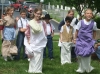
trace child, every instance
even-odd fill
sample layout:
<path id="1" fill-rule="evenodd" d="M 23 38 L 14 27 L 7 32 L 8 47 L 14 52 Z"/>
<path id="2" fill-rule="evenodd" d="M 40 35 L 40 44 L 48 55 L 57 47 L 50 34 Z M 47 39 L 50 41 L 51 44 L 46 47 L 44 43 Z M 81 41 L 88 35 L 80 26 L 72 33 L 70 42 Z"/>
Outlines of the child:
<path id="1" fill-rule="evenodd" d="M 46 14 L 44 18 L 46 26 L 46 31 L 47 41 L 47 45 L 46 46 L 44 50 L 43 58 L 44 57 L 45 59 L 46 55 L 46 48 L 47 46 L 48 50 L 48 55 L 49 59 L 53 60 L 54 56 L 53 58 L 53 43 L 52 36 L 53 38 L 55 28 L 54 27 L 50 22 L 50 18 L 51 20 L 52 18 L 51 19 L 49 14 Z"/>
<path id="2" fill-rule="evenodd" d="M 20 13 L 21 18 L 19 19 L 17 23 L 18 27 L 18 34 L 16 42 L 16 45 L 18 49 L 18 55 L 14 58 L 17 60 L 21 59 L 20 58 L 21 47 L 23 47 L 23 57 L 24 59 L 28 57 L 27 56 L 25 53 L 24 39 L 25 35 L 26 27 L 29 21 L 26 19 L 26 10 L 21 10 Z"/>
<path id="3" fill-rule="evenodd" d="M 26 33 L 25 31 L 26 35 L 24 41 L 24 45 L 25 45 L 28 56 L 29 58 L 30 56 L 29 68 L 28 72 L 31 73 L 42 73 L 42 69 L 43 57 L 43 50 L 46 45 L 47 41 L 47 39 L 45 35 L 43 24 L 43 21 L 40 20 L 42 13 L 42 9 L 38 8 L 35 8 L 34 11 L 34 18 L 33 19 L 29 21 L 29 25 L 27 26 L 29 26 L 26 31 Z"/>
<path id="4" fill-rule="evenodd" d="M 61 49 L 61 63 L 62 65 L 66 63 L 71 63 L 71 52 L 72 42 L 74 31 L 73 33 L 73 28 L 74 27 L 70 26 L 71 21 L 72 21 L 70 17 L 66 17 L 65 20 L 65 25 L 62 26 L 60 31 L 60 35 Z"/>
<path id="5" fill-rule="evenodd" d="M 6 13 L 7 15 L 2 19 L 2 21 L 0 21 L 0 24 L 4 25 L 4 29 L 3 29 L 3 38 L 4 40 L 2 44 L 2 55 L 4 58 L 5 61 L 7 61 L 7 58 L 9 56 L 11 58 L 11 60 L 13 60 L 12 54 L 10 53 L 10 49 L 14 49 L 12 48 L 14 46 L 14 41 L 15 41 L 15 28 L 14 27 L 16 25 L 16 21 L 13 16 L 14 9 L 12 7 L 7 7 Z M 1 23 L 2 22 L 2 23 Z"/>
<path id="6" fill-rule="evenodd" d="M 84 19 L 79 21 L 77 25 L 76 30 L 75 37 L 77 38 L 73 39 L 77 41 L 76 42 L 75 53 L 76 53 L 79 65 L 78 70 L 77 68 L 76 72 L 83 73 L 86 71 L 87 73 L 91 72 L 94 68 L 90 65 L 91 59 L 91 54 L 94 53 L 94 48 L 95 40 L 94 40 L 96 36 L 96 31 L 97 27 L 96 26 L 96 21 L 95 23 L 92 19 L 93 15 L 93 13 L 91 9 L 86 9 L 84 15 L 85 18 Z"/>
<path id="7" fill-rule="evenodd" d="M 70 9 L 72 10 L 69 10 L 67 15 L 65 16 L 68 17 L 66 16 L 70 17 L 72 20 L 70 24 L 73 28 L 75 33 L 77 22 L 78 24 L 78 18 L 77 20 L 74 16 L 74 10 Z M 76 58 L 76 55 L 74 51 L 75 47 L 75 44 L 72 45 L 71 56 L 72 58 Z M 65 23 L 65 17 L 59 24 L 58 26 L 58 30 L 62 29 L 61 28 Z M 61 49 L 60 45 L 61 47 L 61 44 L 60 39 L 58 45 L 60 48 Z"/>

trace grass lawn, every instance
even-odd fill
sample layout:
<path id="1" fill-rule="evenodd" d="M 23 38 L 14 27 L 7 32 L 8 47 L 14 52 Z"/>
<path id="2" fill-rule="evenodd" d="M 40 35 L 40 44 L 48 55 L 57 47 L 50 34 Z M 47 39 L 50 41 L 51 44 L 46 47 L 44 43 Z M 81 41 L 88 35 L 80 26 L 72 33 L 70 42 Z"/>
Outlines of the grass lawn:
<path id="1" fill-rule="evenodd" d="M 78 66 L 77 62 L 73 61 L 73 63 L 72 64 L 68 64 L 62 65 L 60 63 L 60 51 L 58 46 L 58 42 L 54 42 L 53 45 L 54 43 L 54 60 L 50 60 L 47 58 L 46 57 L 43 61 L 43 74 L 78 74 L 80 73 L 76 73 L 75 70 L 76 70 Z M 10 61 L 10 60 L 6 62 L 4 61 L 2 57 L 0 57 L 0 74 L 29 74 L 24 70 L 28 70 L 28 66 L 29 62 L 26 60 L 20 59 L 22 60 L 16 61 Z M 92 66 L 93 66 L 96 68 L 90 73 L 87 74 L 100 74 L 100 68 L 99 70 L 100 66 L 100 62 L 93 60 L 92 61 Z M 58 36 L 55 36 L 54 39 L 58 38 Z M 1 41 L 0 43 L 1 45 Z M 84 74 L 86 74 L 85 72 Z"/>

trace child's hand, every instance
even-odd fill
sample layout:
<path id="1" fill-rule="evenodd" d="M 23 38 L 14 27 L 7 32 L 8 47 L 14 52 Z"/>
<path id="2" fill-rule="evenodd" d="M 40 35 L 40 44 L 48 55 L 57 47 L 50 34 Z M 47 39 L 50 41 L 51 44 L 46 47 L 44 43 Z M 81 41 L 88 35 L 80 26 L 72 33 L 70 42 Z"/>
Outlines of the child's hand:
<path id="1" fill-rule="evenodd" d="M 76 39 L 75 39 L 71 41 L 74 42 L 72 43 L 76 44 Z"/>
<path id="2" fill-rule="evenodd" d="M 28 39 L 28 44 L 30 44 L 30 41 Z"/>
<path id="3" fill-rule="evenodd" d="M 96 44 L 94 45 L 95 51 L 98 47 L 98 44 Z"/>
<path id="4" fill-rule="evenodd" d="M 28 56 L 27 54 L 28 58 L 32 58 L 33 56 L 28 54 Z"/>
<path id="5" fill-rule="evenodd" d="M 0 25 L 3 25 L 3 21 L 4 20 L 0 19 Z"/>
<path id="6" fill-rule="evenodd" d="M 16 17 L 16 21 L 20 20 L 19 19 L 19 17 Z"/>

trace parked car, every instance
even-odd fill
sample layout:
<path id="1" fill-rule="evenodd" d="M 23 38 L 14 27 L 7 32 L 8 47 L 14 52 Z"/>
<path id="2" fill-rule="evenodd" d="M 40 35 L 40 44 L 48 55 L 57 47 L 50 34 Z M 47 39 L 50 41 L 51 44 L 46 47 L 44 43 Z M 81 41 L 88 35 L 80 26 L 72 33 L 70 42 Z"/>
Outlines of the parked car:
<path id="1" fill-rule="evenodd" d="M 14 7 L 15 10 L 20 11 L 22 8 L 22 4 L 18 2 L 16 2 L 10 5 L 13 7 Z"/>
<path id="2" fill-rule="evenodd" d="M 35 4 L 35 2 L 29 1 L 24 1 L 23 4 Z"/>
<path id="3" fill-rule="evenodd" d="M 23 8 L 27 10 L 31 4 L 34 4 L 34 2 L 30 1 L 24 1 L 23 4 Z"/>

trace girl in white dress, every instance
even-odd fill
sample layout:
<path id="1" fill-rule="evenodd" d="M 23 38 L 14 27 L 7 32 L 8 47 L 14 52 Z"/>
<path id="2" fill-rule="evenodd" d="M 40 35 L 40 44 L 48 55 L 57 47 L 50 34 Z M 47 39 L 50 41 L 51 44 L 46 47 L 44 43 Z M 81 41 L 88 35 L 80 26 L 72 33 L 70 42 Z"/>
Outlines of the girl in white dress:
<path id="1" fill-rule="evenodd" d="M 40 8 L 36 8 L 35 10 L 34 8 L 34 19 L 30 20 L 28 25 L 27 28 L 26 32 L 25 33 L 26 35 L 24 41 L 24 45 L 26 46 L 26 50 L 27 54 L 30 59 L 29 65 L 29 69 L 28 72 L 31 73 L 42 73 L 42 69 L 43 55 L 43 50 L 46 45 L 47 41 L 47 39 L 45 35 L 43 24 L 43 23 L 40 19 L 42 14 L 42 10 Z"/>

